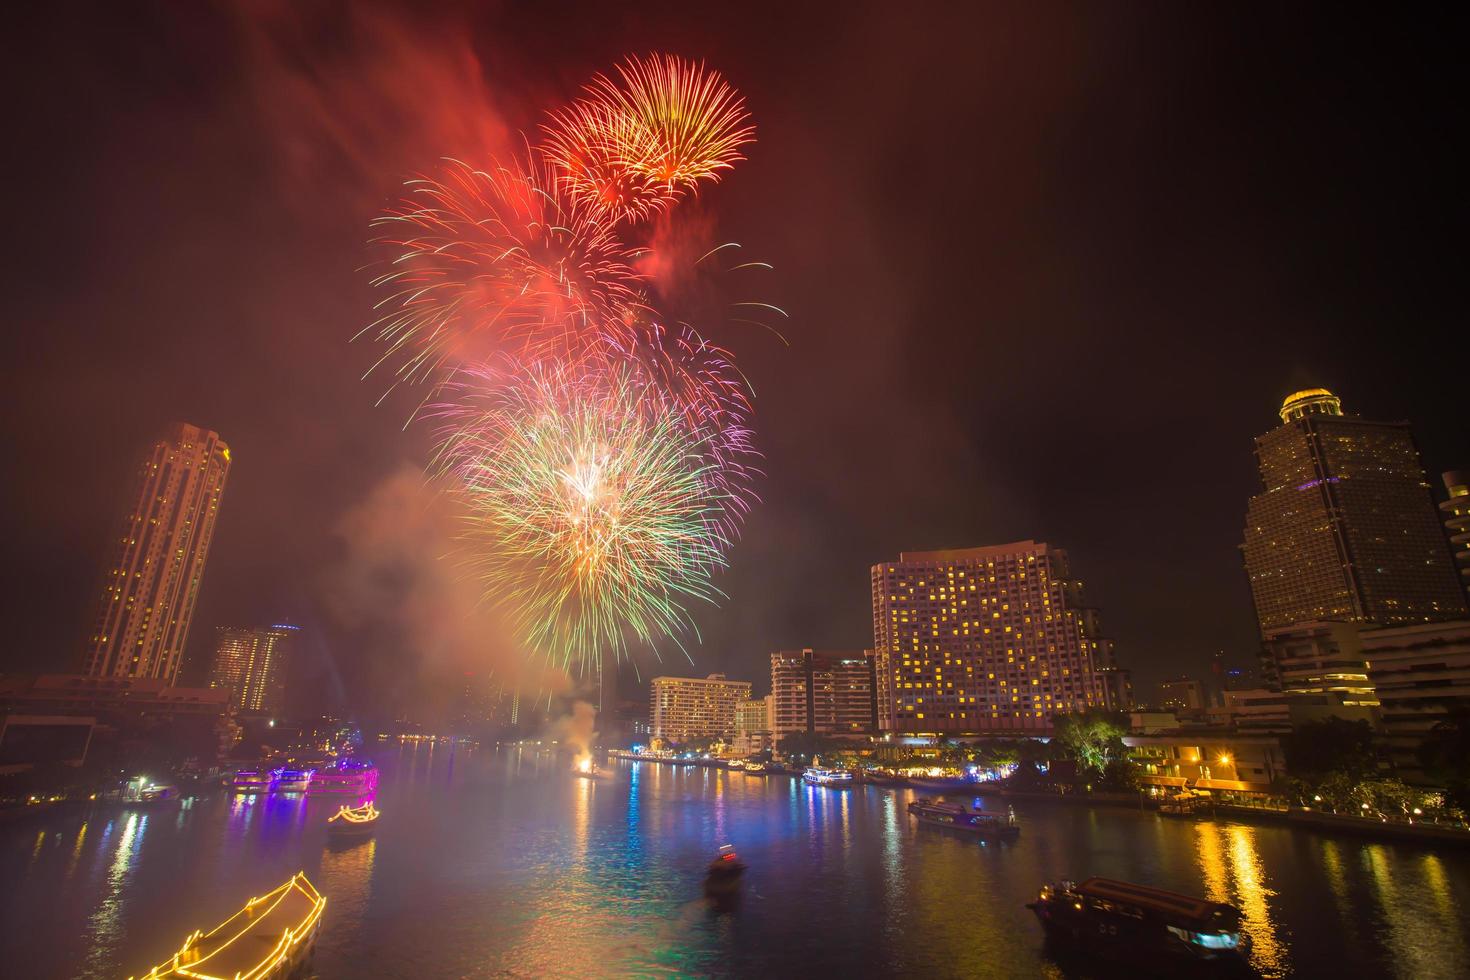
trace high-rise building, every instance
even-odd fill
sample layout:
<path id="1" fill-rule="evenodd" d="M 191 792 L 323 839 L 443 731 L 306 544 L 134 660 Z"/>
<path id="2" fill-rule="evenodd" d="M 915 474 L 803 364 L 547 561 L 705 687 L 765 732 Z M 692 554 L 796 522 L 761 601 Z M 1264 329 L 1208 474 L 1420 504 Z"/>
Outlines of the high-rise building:
<path id="1" fill-rule="evenodd" d="M 650 720 L 652 737 L 676 742 L 705 737 L 728 738 L 734 735 L 736 705 L 750 698 L 751 683 L 747 681 L 730 681 L 722 674 L 711 674 L 706 679 L 671 677 L 655 677 L 651 683 Z"/>
<path id="2" fill-rule="evenodd" d="M 1466 615 L 1466 595 L 1456 576 L 1445 538 L 1435 514 L 1430 488 L 1407 424 L 1374 422 L 1343 415 L 1339 399 L 1326 389 L 1310 389 L 1289 395 L 1280 409 L 1281 425 L 1256 439 L 1256 453 L 1264 491 L 1250 500 L 1242 549 L 1262 635 L 1299 624 L 1332 621 L 1392 625 L 1459 619 Z"/>
<path id="3" fill-rule="evenodd" d="M 771 656 L 773 712 L 773 732 L 777 741 L 789 734 L 805 733 L 822 735 L 876 733 L 878 726 L 874 651 L 820 651 L 808 649 L 774 652 Z"/>
<path id="4" fill-rule="evenodd" d="M 161 679 L 172 685 L 177 679 L 230 464 L 230 450 L 216 433 L 181 423 L 174 426 L 153 444 L 138 473 L 129 510 L 114 541 L 82 668 L 89 676 Z"/>
<path id="5" fill-rule="evenodd" d="M 1447 471 L 1441 475 L 1448 497 L 1439 506 L 1463 587 L 1470 594 L 1470 470 Z"/>
<path id="6" fill-rule="evenodd" d="M 1049 730 L 1055 714 L 1110 706 L 1110 694 L 1100 668 L 1114 666 L 1111 641 L 1101 636 L 1097 612 L 1084 603 L 1081 582 L 1072 578 L 1066 551 L 1028 540 L 1001 545 L 961 550 L 903 553 L 898 560 L 871 567 L 880 726 L 895 733 L 975 733 Z"/>
<path id="7" fill-rule="evenodd" d="M 278 715 L 284 711 L 287 674 L 290 668 L 293 647 L 301 627 L 285 624 L 251 628 L 219 627 L 210 687 L 228 691 L 231 705 L 239 711 Z"/>

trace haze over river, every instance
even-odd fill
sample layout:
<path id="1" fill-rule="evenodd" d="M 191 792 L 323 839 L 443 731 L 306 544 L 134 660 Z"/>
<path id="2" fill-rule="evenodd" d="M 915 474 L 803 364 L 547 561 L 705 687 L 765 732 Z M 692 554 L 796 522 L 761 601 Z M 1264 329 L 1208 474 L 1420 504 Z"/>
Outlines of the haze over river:
<path id="1" fill-rule="evenodd" d="M 116 978 L 141 973 L 172 954 L 192 929 L 208 928 L 301 869 L 328 898 L 315 964 L 320 977 L 846 976 L 1081 976 L 1051 961 L 1027 903 L 1043 881 L 1102 874 L 1231 902 L 1243 910 L 1253 965 L 1265 976 L 1444 977 L 1465 975 L 1470 961 L 1470 853 L 1229 822 L 1191 822 L 1133 810 L 1017 803 L 1024 831 L 1016 844 L 995 845 L 916 825 L 904 808 L 915 794 L 889 788 L 817 789 L 791 778 L 639 763 L 612 763 L 596 781 L 571 777 L 566 758 L 533 746 L 478 749 L 378 743 L 368 753 L 384 770 L 376 798 L 383 815 L 375 837 L 345 849 L 326 846 L 325 822 L 342 798 L 214 796 L 156 809 L 96 808 L 28 817 L 0 826 L 0 952 L 11 976 Z M 704 866 L 725 842 L 733 842 L 748 865 L 743 897 L 732 910 L 712 910 L 700 896 Z"/>

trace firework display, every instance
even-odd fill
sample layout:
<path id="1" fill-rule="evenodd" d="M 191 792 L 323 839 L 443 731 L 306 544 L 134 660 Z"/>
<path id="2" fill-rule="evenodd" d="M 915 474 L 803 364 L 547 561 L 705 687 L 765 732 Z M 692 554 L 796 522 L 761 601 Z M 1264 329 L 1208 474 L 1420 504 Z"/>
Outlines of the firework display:
<path id="1" fill-rule="evenodd" d="M 461 562 L 531 652 L 578 675 L 637 645 L 655 648 L 692 630 L 691 604 L 720 597 L 713 581 L 755 498 L 751 392 L 728 351 L 658 310 L 649 247 L 629 241 L 642 222 L 732 167 L 754 135 L 742 98 L 715 72 L 671 56 L 653 56 L 618 65 L 616 80 L 599 74 L 572 105 L 550 113 L 543 143 L 514 160 L 478 167 L 450 160 L 437 175 L 410 180 L 402 200 L 374 222 L 374 246 L 389 256 L 376 278 L 379 317 L 364 330 L 384 347 L 375 369 L 392 370 L 393 384 L 429 384 L 421 409 L 435 421 L 438 447 L 431 472 L 459 499 L 467 516 L 459 541 Z"/>
<path id="2" fill-rule="evenodd" d="M 434 410 L 442 423 L 440 465 L 455 479 L 471 514 L 462 537 L 469 565 L 530 645 L 561 666 L 578 673 L 604 653 L 621 654 L 628 635 L 648 644 L 688 628 L 687 601 L 715 598 L 710 574 L 724 566 L 725 539 L 720 529 L 727 497 L 707 449 L 710 436 L 688 426 L 680 406 L 669 399 L 648 398 L 628 365 L 595 370 L 543 361 L 526 366 L 471 370 L 449 387 L 450 398 Z"/>
<path id="3" fill-rule="evenodd" d="M 564 173 L 564 182 L 577 200 L 616 219 L 640 219 L 670 204 L 701 181 L 714 180 L 741 159 L 740 147 L 754 139 L 742 98 L 717 73 L 670 55 L 645 58 L 631 58 L 618 67 L 618 80 L 599 74 L 570 108 L 552 113 L 552 123 L 546 126 L 545 152 Z"/>

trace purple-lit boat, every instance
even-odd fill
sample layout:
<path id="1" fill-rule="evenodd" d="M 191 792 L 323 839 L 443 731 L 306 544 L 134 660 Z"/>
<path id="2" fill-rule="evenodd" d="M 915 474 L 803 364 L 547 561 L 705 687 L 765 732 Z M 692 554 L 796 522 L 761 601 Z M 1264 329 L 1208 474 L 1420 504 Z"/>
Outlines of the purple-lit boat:
<path id="1" fill-rule="evenodd" d="M 379 774 L 377 767 L 369 761 L 350 758 L 343 758 L 325 767 L 316 770 L 310 779 L 309 792 L 313 794 L 323 793 L 328 794 L 359 795 L 371 793 L 377 785 Z"/>

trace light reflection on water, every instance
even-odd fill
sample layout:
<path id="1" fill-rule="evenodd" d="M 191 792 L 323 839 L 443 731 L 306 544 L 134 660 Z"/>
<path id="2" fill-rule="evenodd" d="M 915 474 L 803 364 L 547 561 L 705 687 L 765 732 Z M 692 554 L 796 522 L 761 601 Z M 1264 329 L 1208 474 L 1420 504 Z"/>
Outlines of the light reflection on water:
<path id="1" fill-rule="evenodd" d="M 478 753 L 425 743 L 388 749 L 376 802 L 384 814 L 374 837 L 342 850 L 326 846 L 325 821 L 341 798 L 220 796 L 173 810 L 92 809 L 0 829 L 0 948 L 23 951 L 36 976 L 114 977 L 137 973 L 170 954 L 193 928 L 208 928 L 297 870 L 305 869 L 329 900 L 316 962 L 320 976 L 812 975 L 1065 976 L 1067 970 L 1047 960 L 1027 902 L 1042 881 L 1102 874 L 1231 902 L 1241 908 L 1255 966 L 1265 974 L 1452 975 L 1465 960 L 1470 917 L 1470 854 L 1320 837 L 1289 828 L 1168 820 L 1144 812 L 1020 804 L 1023 837 L 1013 845 L 992 845 L 915 824 L 905 809 L 913 792 L 870 787 L 831 791 L 791 779 L 706 769 L 613 763 L 605 780 L 572 778 L 565 760 L 533 747 Z M 729 840 L 750 866 L 743 900 L 731 911 L 713 911 L 700 898 L 701 873 L 716 848 Z"/>

